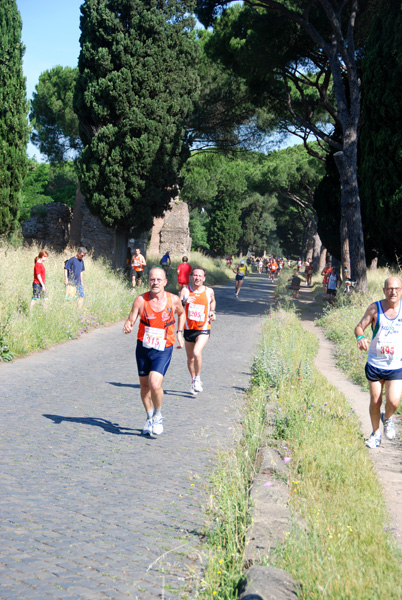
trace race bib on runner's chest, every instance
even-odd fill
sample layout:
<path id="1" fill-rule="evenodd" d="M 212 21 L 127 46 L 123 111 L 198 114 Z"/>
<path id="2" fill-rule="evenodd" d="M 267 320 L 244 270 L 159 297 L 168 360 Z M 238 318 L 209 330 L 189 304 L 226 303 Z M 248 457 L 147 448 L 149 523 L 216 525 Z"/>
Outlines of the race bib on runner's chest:
<path id="1" fill-rule="evenodd" d="M 395 353 L 395 346 L 391 344 L 387 344 L 380 342 L 378 342 L 376 347 L 377 355 L 378 358 L 385 359 L 390 361 L 395 359 L 396 358 Z"/>
<path id="2" fill-rule="evenodd" d="M 188 318 L 193 321 L 201 322 L 205 320 L 205 306 L 203 305 L 191 304 L 189 305 L 188 314 Z"/>
<path id="3" fill-rule="evenodd" d="M 163 329 L 155 328 L 146 326 L 143 341 L 143 347 L 148 348 L 152 348 L 160 351 L 164 350 L 166 345 L 165 334 L 165 330 Z"/>

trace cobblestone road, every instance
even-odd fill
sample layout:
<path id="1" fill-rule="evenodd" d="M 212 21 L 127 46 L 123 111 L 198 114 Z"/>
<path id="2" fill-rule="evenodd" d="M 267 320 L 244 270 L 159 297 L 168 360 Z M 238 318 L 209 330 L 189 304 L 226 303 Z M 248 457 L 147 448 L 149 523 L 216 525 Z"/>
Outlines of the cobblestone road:
<path id="1" fill-rule="evenodd" d="M 234 299 L 234 285 L 216 287 L 217 317 L 205 354 L 203 372 L 204 392 L 195 399 L 188 394 L 189 382 L 184 350 L 175 349 L 171 366 L 165 379 L 164 434 L 155 440 L 142 437 L 141 430 L 145 421 L 134 360 L 135 334 L 123 336 L 121 324 L 95 331 L 82 338 L 12 363 L 0 365 L 1 431 L 1 470 L 0 599 L 5 600 L 92 600 L 132 598 L 144 600 L 159 598 L 193 598 L 205 559 L 200 538 L 204 522 L 205 485 L 215 462 L 217 448 L 230 446 L 239 418 L 238 410 L 242 393 L 247 386 L 252 358 L 260 338 L 261 317 L 269 308 L 268 297 L 272 287 L 263 276 L 254 275 L 245 280 L 239 300 Z"/>

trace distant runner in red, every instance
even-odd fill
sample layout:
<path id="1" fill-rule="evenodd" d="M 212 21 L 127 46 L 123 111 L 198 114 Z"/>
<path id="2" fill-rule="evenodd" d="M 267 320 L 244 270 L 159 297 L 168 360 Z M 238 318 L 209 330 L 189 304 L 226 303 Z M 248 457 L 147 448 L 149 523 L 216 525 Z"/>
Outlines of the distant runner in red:
<path id="1" fill-rule="evenodd" d="M 179 293 L 182 289 L 182 288 L 189 285 L 189 279 L 192 272 L 192 267 L 189 265 L 187 256 L 183 256 L 182 261 L 183 262 L 178 265 L 177 270 Z"/>

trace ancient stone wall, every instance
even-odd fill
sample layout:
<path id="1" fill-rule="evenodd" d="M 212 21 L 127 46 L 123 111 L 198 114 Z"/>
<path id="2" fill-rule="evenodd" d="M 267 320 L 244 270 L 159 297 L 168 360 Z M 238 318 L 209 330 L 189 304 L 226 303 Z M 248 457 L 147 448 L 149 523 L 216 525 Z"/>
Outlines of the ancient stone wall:
<path id="1" fill-rule="evenodd" d="M 22 223 L 22 234 L 26 242 L 30 244 L 34 243 L 48 247 L 51 247 L 58 251 L 63 251 L 69 243 L 70 231 L 70 226 L 72 218 L 72 212 L 68 206 L 62 203 L 51 202 L 47 204 L 39 205 L 33 208 L 31 218 Z"/>
<path id="2" fill-rule="evenodd" d="M 31 218 L 23 223 L 22 232 L 25 239 L 29 244 L 35 242 L 62 251 L 69 245 L 75 247 L 84 246 L 96 256 L 103 256 L 109 260 L 117 268 L 125 267 L 128 245 L 132 248 L 139 247 L 145 256 L 148 238 L 147 231 L 136 239 L 128 238 L 128 233 L 120 234 L 102 224 L 99 218 L 91 214 L 78 187 L 74 211 L 74 216 L 69 207 L 60 203 L 51 203 L 35 207 Z M 189 226 L 189 212 L 187 204 L 177 198 L 171 201 L 169 209 L 162 218 L 154 220 L 148 254 L 155 256 L 161 256 L 166 252 L 179 257 L 190 252 L 191 248 L 191 240 Z"/>
<path id="3" fill-rule="evenodd" d="M 149 249 L 149 253 L 155 255 L 162 255 L 169 251 L 171 256 L 181 256 L 190 253 L 191 247 L 191 240 L 189 226 L 189 212 L 188 205 L 177 198 L 171 201 L 169 211 L 167 211 L 162 219 L 155 219 L 151 235 L 151 240 Z"/>

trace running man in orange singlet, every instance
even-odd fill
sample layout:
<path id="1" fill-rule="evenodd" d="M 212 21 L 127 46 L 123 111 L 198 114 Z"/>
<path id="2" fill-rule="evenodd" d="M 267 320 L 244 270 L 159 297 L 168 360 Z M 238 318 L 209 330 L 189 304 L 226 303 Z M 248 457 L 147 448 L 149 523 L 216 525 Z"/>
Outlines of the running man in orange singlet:
<path id="1" fill-rule="evenodd" d="M 153 267 L 149 274 L 150 291 L 139 296 L 135 299 L 130 313 L 124 325 L 123 332 L 129 334 L 138 318 L 140 318 L 137 343 L 136 356 L 141 392 L 141 397 L 147 416 L 147 420 L 142 431 L 143 435 L 153 436 L 162 434 L 163 430 L 161 409 L 163 400 L 163 392 L 162 385 L 164 376 L 169 366 L 175 341 L 175 314 L 179 314 L 177 336 L 178 348 L 182 348 L 184 344 L 183 333 L 185 318 L 185 312 L 178 296 L 165 291 L 167 281 L 165 271 L 160 267 Z"/>
<path id="2" fill-rule="evenodd" d="M 180 294 L 180 299 L 185 308 L 185 312 L 186 318 L 184 330 L 184 336 L 188 367 L 192 380 L 190 388 L 190 393 L 195 396 L 198 392 L 202 392 L 203 388 L 201 380 L 202 358 L 202 353 L 208 341 L 211 327 L 211 321 L 216 320 L 216 301 L 212 288 L 205 286 L 205 270 L 200 267 L 196 267 L 192 272 L 193 285 L 187 288 L 183 288 Z"/>
<path id="3" fill-rule="evenodd" d="M 139 248 L 135 248 L 135 253 L 132 258 L 131 262 L 132 276 L 132 287 L 135 289 L 136 285 L 140 286 L 144 269 L 144 266 L 146 266 L 146 261 Z"/>

